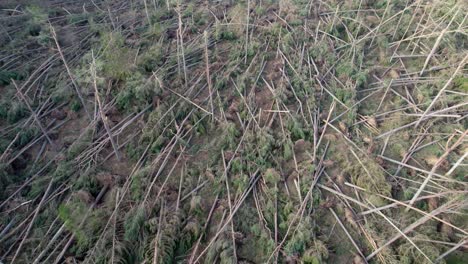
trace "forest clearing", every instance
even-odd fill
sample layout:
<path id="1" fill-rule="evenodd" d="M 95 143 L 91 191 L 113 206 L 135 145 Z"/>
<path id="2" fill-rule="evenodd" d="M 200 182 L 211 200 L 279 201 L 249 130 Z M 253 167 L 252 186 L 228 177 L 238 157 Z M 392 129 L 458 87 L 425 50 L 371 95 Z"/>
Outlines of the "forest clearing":
<path id="1" fill-rule="evenodd" d="M 190 263 L 299 263 L 406 264 L 433 263 L 468 264 L 468 21 L 468 2 L 461 0 L 213 0 L 2 0 L 0 10 L 0 263 Z"/>

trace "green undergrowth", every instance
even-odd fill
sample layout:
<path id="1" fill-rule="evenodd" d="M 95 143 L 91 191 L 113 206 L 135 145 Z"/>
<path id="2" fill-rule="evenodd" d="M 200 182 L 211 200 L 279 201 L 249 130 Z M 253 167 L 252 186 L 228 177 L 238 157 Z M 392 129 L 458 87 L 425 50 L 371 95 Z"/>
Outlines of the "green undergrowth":
<path id="1" fill-rule="evenodd" d="M 2 3 L 0 80 L 0 261 L 23 263 L 43 262 L 110 263 L 364 263 L 357 250 L 367 257 L 380 247 L 385 247 L 367 263 L 429 263 L 449 252 L 439 263 L 462 263 L 467 258 L 462 249 L 449 251 L 462 240 L 467 226 L 463 203 L 466 182 L 465 149 L 467 76 L 462 61 L 466 52 L 466 6 L 460 1 L 323 1 L 318 3 L 302 0 L 233 1 L 137 1 L 66 2 L 59 7 L 50 1 Z M 405 236 L 392 240 L 404 230 Z"/>

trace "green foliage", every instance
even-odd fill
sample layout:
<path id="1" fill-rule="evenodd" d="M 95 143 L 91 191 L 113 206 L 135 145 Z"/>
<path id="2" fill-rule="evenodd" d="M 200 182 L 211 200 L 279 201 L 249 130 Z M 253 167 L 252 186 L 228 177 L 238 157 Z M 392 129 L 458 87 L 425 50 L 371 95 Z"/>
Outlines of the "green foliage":
<path id="1" fill-rule="evenodd" d="M 124 242 L 121 246 L 116 248 L 116 262 L 120 264 L 127 264 L 140 263 L 143 261 L 142 252 L 143 251 L 140 246 L 140 243 L 128 242 Z M 107 259 L 106 257 L 104 262 L 103 260 L 103 263 L 107 263 Z"/>
<path id="2" fill-rule="evenodd" d="M 76 157 L 80 154 L 87 148 L 91 145 L 93 138 L 94 133 L 94 129 L 90 127 L 83 132 L 82 135 L 69 146 L 67 152 L 67 158 L 70 160 Z"/>
<path id="3" fill-rule="evenodd" d="M 271 168 L 270 168 L 268 169 L 267 169 L 264 175 L 264 179 L 266 183 L 272 186 L 276 185 L 280 180 L 280 176 L 278 172 Z"/>
<path id="4" fill-rule="evenodd" d="M 236 192 L 236 194 L 240 194 L 245 191 L 247 187 L 249 182 L 249 178 L 246 174 L 242 173 L 240 173 L 233 178 L 232 185 Z"/>
<path id="5" fill-rule="evenodd" d="M 288 160 L 290 160 L 293 156 L 293 150 L 294 152 L 293 144 L 291 140 L 287 139 L 285 143 L 283 145 L 283 159 L 287 161 Z"/>
<path id="6" fill-rule="evenodd" d="M 181 221 L 180 215 L 171 211 L 170 213 L 165 216 L 166 221 L 164 223 L 161 230 L 160 229 L 161 235 L 160 243 L 158 243 L 159 249 L 161 254 L 161 258 L 160 263 L 173 263 L 176 251 L 177 245 L 181 239 L 180 235 Z M 184 239 L 180 245 L 182 247 L 181 250 L 187 245 L 187 243 L 193 239 L 189 237 Z M 193 234 L 191 229 L 187 229 L 186 232 L 192 236 Z"/>
<path id="7" fill-rule="evenodd" d="M 117 33 L 105 33 L 101 38 L 101 43 L 105 48 L 103 52 L 100 56 L 98 60 L 100 60 L 97 66 L 98 70 L 102 70 L 101 74 L 102 74 L 106 77 L 116 80 L 124 80 L 132 75 L 131 72 L 134 58 L 135 58 L 134 52 L 132 50 L 125 46 L 125 40 L 123 36 Z"/>
<path id="8" fill-rule="evenodd" d="M 367 190 L 381 194 L 381 195 L 390 196 L 390 192 L 391 188 L 390 184 L 386 180 L 384 172 L 375 161 L 366 157 L 360 157 L 362 165 L 356 160 L 354 164 L 349 166 L 345 171 L 351 175 L 352 182 L 357 185 Z M 379 206 L 378 204 L 374 204 L 375 206 Z"/>
<path id="9" fill-rule="evenodd" d="M 354 94 L 352 90 L 344 88 L 345 89 L 336 89 L 335 96 L 342 102 L 349 106 L 351 106 L 353 102 L 352 101 Z"/>
<path id="10" fill-rule="evenodd" d="M 131 210 L 126 214 L 125 225 L 125 231 L 124 236 L 125 240 L 130 241 L 128 242 L 134 241 L 138 241 L 141 235 L 142 230 L 142 226 L 143 228 L 146 217 L 145 207 L 141 206 L 140 207 L 136 207 Z"/>
<path id="11" fill-rule="evenodd" d="M 158 87 L 152 82 L 144 78 L 144 76 L 137 72 L 127 78 L 125 84 L 124 88 L 116 95 L 116 101 L 117 107 L 121 110 L 141 110 L 145 106 L 152 101 L 154 95 L 155 95 L 160 91 Z"/>
<path id="12" fill-rule="evenodd" d="M 7 163 L 0 162 L 0 189 L 5 190 L 6 190 L 8 186 L 14 182 L 15 177 L 12 177 L 14 176 L 10 174 L 11 170 L 10 165 L 6 164 Z M 3 199 L 8 195 L 6 191 L 2 191 L 0 194 L 0 199 L 4 200 Z"/>
<path id="13" fill-rule="evenodd" d="M 89 211 L 88 206 L 81 202 L 75 199 L 74 199 L 68 203 L 60 205 L 58 212 L 58 216 L 62 222 L 64 222 L 66 229 L 75 235 L 75 242 L 70 250 L 72 252 L 78 256 L 85 254 L 96 241 L 98 237 L 93 234 L 97 234 L 100 229 L 101 231 L 104 224 L 105 224 L 103 212 L 97 209 Z"/>
<path id="14" fill-rule="evenodd" d="M 32 126 L 27 128 L 21 129 L 17 129 L 17 134 L 18 132 L 19 136 L 17 140 L 14 145 L 19 148 L 24 146 L 26 145 L 38 135 L 39 135 L 40 131 L 38 128 Z"/>
<path id="15" fill-rule="evenodd" d="M 302 261 L 307 264 L 317 264 L 326 263 L 326 259 L 327 259 L 329 255 L 328 250 L 326 246 L 322 241 L 315 239 L 313 241 L 313 246 L 307 250 L 304 254 L 302 258 Z"/>
<path id="16" fill-rule="evenodd" d="M 310 217 L 306 217 L 298 223 L 298 226 L 296 231 L 288 241 L 285 246 L 285 253 L 289 256 L 293 256 L 302 255 L 312 240 L 313 230 Z"/>
<path id="17" fill-rule="evenodd" d="M 228 122 L 228 123 L 223 124 L 222 133 L 223 131 L 223 145 L 222 143 L 223 148 L 228 149 L 233 149 L 235 148 L 237 143 L 237 139 L 240 133 L 237 129 L 236 125 L 233 123 Z"/>
<path id="18" fill-rule="evenodd" d="M 70 109 L 74 112 L 78 112 L 82 107 L 82 105 L 80 101 L 75 99 L 76 100 L 72 100 L 70 104 Z"/>
<path id="19" fill-rule="evenodd" d="M 187 223 L 181 231 L 180 235 L 179 236 L 179 240 L 176 246 L 176 251 L 175 251 L 177 256 L 182 256 L 189 253 L 194 243 L 198 238 L 200 235 L 201 230 L 200 229 L 201 227 L 199 223 L 194 220 L 192 220 L 188 222 Z"/>
<path id="20" fill-rule="evenodd" d="M 83 190 L 87 191 L 92 195 L 97 196 L 100 190 L 99 182 L 97 180 L 95 176 L 95 171 L 91 169 L 89 169 L 85 172 L 79 174 L 79 176 L 72 187 L 72 190 Z"/>
<path id="21" fill-rule="evenodd" d="M 202 203 L 201 196 L 197 195 L 195 195 L 191 197 L 190 204 L 190 208 L 189 212 L 195 215 L 201 215 L 203 211 L 202 208 Z"/>
<path id="22" fill-rule="evenodd" d="M 151 144 L 150 151 L 153 153 L 159 153 L 165 145 L 166 142 L 167 144 L 167 138 L 160 136 Z"/>
<path id="23" fill-rule="evenodd" d="M 145 70 L 145 71 L 150 73 L 154 71 L 159 67 L 163 65 L 165 61 L 164 56 L 163 49 L 162 45 L 158 43 L 158 44 L 152 46 L 145 52 L 140 55 L 138 61 L 139 59 L 138 65 Z"/>
<path id="24" fill-rule="evenodd" d="M 51 91 L 52 101 L 55 103 L 61 103 L 69 100 L 75 96 L 74 92 L 73 94 L 73 89 L 70 89 L 67 84 L 65 80 L 60 80 L 55 83 L 52 83 L 52 81 L 47 84 L 48 87 Z M 80 104 L 77 99 L 76 98 L 75 102 L 70 103 L 71 106 L 76 107 L 74 110 L 75 110 L 79 107 L 81 108 L 81 103 Z M 79 103 L 80 106 L 73 105 Z"/>
<path id="25" fill-rule="evenodd" d="M 250 232 L 254 235 L 254 239 L 252 239 L 252 245 L 250 245 L 249 250 L 253 250 L 252 254 L 253 253 L 257 259 L 258 258 L 260 263 L 264 263 L 271 254 L 275 247 L 275 243 L 266 230 L 258 224 L 251 225 Z"/>
<path id="26" fill-rule="evenodd" d="M 333 63 L 335 59 L 335 53 L 331 52 L 330 51 L 330 47 L 328 42 L 326 41 L 321 41 L 314 43 L 309 49 L 309 55 L 313 58 L 316 63 L 324 63 L 333 64 Z"/>
<path id="27" fill-rule="evenodd" d="M 300 139 L 305 139 L 305 132 L 304 132 L 302 127 L 302 123 L 298 122 L 296 119 L 292 118 L 290 120 L 289 118 L 286 124 L 286 127 L 291 134 L 291 139 L 292 141 L 296 141 Z"/>
<path id="28" fill-rule="evenodd" d="M 32 24 L 27 27 L 27 29 L 28 33 L 32 36 L 36 36 L 35 37 L 40 35 L 41 30 L 41 26 L 37 24 Z"/>
<path id="29" fill-rule="evenodd" d="M 406 264 L 417 263 L 432 263 L 424 257 L 419 251 L 415 250 L 413 246 L 408 242 L 406 242 L 401 245 L 397 249 L 399 257 L 400 263 Z M 441 253 L 438 248 L 429 242 L 418 243 L 418 246 L 432 261 L 436 259 Z M 425 235 L 418 235 L 419 238 L 428 239 Z M 443 259 L 439 262 L 445 264 L 445 262 Z"/>
<path id="30" fill-rule="evenodd" d="M 468 262 L 468 258 L 467 254 L 462 253 L 458 252 L 454 252 L 446 257 L 446 263 L 449 264 L 463 264 Z"/>
<path id="31" fill-rule="evenodd" d="M 0 101 L 0 118 L 2 119 L 6 119 L 8 114 L 9 106 L 8 102 L 2 101 Z"/>
<path id="32" fill-rule="evenodd" d="M 454 86 L 455 89 L 465 93 L 468 93 L 468 77 L 460 76 L 458 77 L 457 77 L 453 80 Z"/>
<path id="33" fill-rule="evenodd" d="M 27 7 L 26 8 L 26 12 L 30 17 L 32 23 L 39 24 L 47 22 L 48 16 L 48 15 L 44 9 L 39 6 L 31 5 Z"/>
<path id="34" fill-rule="evenodd" d="M 27 33 L 35 39 L 39 45 L 46 46 L 49 42 L 51 38 L 50 35 L 50 31 L 47 25 L 48 17 L 49 17 L 46 11 L 42 7 L 38 6 L 31 6 L 26 7 L 26 13 L 30 18 L 27 24 L 26 29 Z"/>
<path id="35" fill-rule="evenodd" d="M 131 158 L 137 160 L 143 152 L 146 146 L 150 145 L 150 149 L 151 153 L 158 153 L 167 141 L 170 133 L 165 127 L 171 124 L 167 124 L 170 120 L 170 115 L 166 114 L 167 110 L 165 106 L 162 105 L 150 112 L 147 120 L 146 125 L 143 129 L 143 133 L 138 143 L 131 143 L 127 148 L 127 152 Z"/>
<path id="36" fill-rule="evenodd" d="M 0 70 L 0 85 L 9 85 L 11 82 L 11 80 L 19 80 L 23 79 L 23 76 L 19 72 L 3 70 Z"/>
<path id="37" fill-rule="evenodd" d="M 237 39 L 236 33 L 234 31 L 230 30 L 229 31 L 229 27 L 225 25 L 216 24 L 215 26 L 215 30 L 214 35 L 215 39 L 220 40 L 232 41 L 236 39 Z"/>
<path id="38" fill-rule="evenodd" d="M 7 117 L 6 117 L 8 122 L 11 124 L 15 123 L 27 115 L 27 110 L 24 104 L 25 103 L 15 102 L 17 101 L 13 101 L 8 104 Z"/>
<path id="39" fill-rule="evenodd" d="M 72 163 L 73 162 L 67 162 L 63 161 L 58 164 L 56 169 L 55 170 L 52 174 L 52 177 L 58 182 L 66 180 L 70 180 L 69 179 L 76 171 Z"/>
<path id="40" fill-rule="evenodd" d="M 294 37 L 292 33 L 288 32 L 281 36 L 283 41 L 281 41 L 282 48 L 285 52 L 289 53 L 293 50 L 294 44 Z"/>
<path id="41" fill-rule="evenodd" d="M 53 39 L 51 36 L 51 32 L 49 27 L 44 27 L 46 28 L 41 29 L 37 35 L 36 38 L 37 43 L 42 46 L 44 47 L 48 47 L 52 42 L 53 44 Z"/>
<path id="42" fill-rule="evenodd" d="M 195 12 L 193 16 L 193 20 L 195 24 L 195 26 L 199 26 L 198 27 L 206 25 L 208 21 L 207 20 L 206 14 L 203 12 Z"/>
<path id="43" fill-rule="evenodd" d="M 132 180 L 130 187 L 130 190 L 131 196 L 133 200 L 138 201 L 142 199 L 143 195 L 143 190 L 144 190 L 147 183 L 147 179 L 151 170 L 151 168 L 149 167 L 145 167 L 139 170 L 133 175 Z"/>
<path id="44" fill-rule="evenodd" d="M 0 153 L 3 153 L 8 147 L 10 143 L 10 141 L 11 139 L 4 138 L 0 138 Z"/>
<path id="45" fill-rule="evenodd" d="M 225 232 L 212 246 L 208 251 L 206 255 L 206 258 L 204 263 L 211 263 L 230 264 L 234 264 L 235 262 L 234 252 L 232 244 L 232 240 L 229 235 Z"/>
<path id="46" fill-rule="evenodd" d="M 266 12 L 266 10 L 264 6 L 259 5 L 259 7 L 258 5 L 255 9 L 255 13 L 259 16 L 261 16 L 265 14 Z"/>
<path id="47" fill-rule="evenodd" d="M 266 34 L 266 36 L 270 37 L 272 40 L 273 41 L 278 41 L 280 37 L 281 36 L 286 33 L 286 31 L 279 22 L 273 22 L 268 28 Z"/>
<path id="48" fill-rule="evenodd" d="M 127 144 L 125 149 L 126 155 L 131 161 L 138 161 L 138 160 L 144 152 L 145 148 L 145 146 L 140 144 L 139 142 L 129 142 L 131 143 Z"/>
<path id="49" fill-rule="evenodd" d="M 68 22 L 69 24 L 80 25 L 84 25 L 88 23 L 88 19 L 90 19 L 91 15 L 90 13 L 77 13 L 73 14 L 69 14 L 67 17 Z"/>
<path id="50" fill-rule="evenodd" d="M 197 134 L 198 135 L 205 135 L 208 129 L 210 128 L 211 124 L 210 122 L 209 124 L 208 118 L 204 118 L 207 117 L 199 113 L 193 113 L 190 120 L 194 127 Z"/>
<path id="51" fill-rule="evenodd" d="M 44 191 L 47 187 L 48 183 L 49 183 L 50 179 L 42 178 L 40 178 L 33 181 L 27 193 L 26 197 L 27 197 L 31 199 L 35 199 L 44 192 Z"/>
<path id="52" fill-rule="evenodd" d="M 266 169 L 268 165 L 269 161 L 269 155 L 270 155 L 275 143 L 273 136 L 269 134 L 268 130 L 264 129 L 260 129 L 259 131 L 255 132 L 248 132 L 245 137 L 246 147 L 245 146 L 246 151 L 245 158 L 259 168 Z"/>

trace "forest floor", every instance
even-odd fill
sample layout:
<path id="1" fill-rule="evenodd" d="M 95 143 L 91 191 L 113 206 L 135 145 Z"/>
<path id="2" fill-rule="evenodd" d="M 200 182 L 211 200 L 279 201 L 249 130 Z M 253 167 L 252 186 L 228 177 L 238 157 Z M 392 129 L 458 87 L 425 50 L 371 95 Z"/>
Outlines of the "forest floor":
<path id="1" fill-rule="evenodd" d="M 2 0 L 0 10 L 0 263 L 311 263 L 407 263 L 468 263 L 468 66 L 468 6 L 465 0 L 344 0 L 244 0 L 240 1 L 170 0 Z"/>

